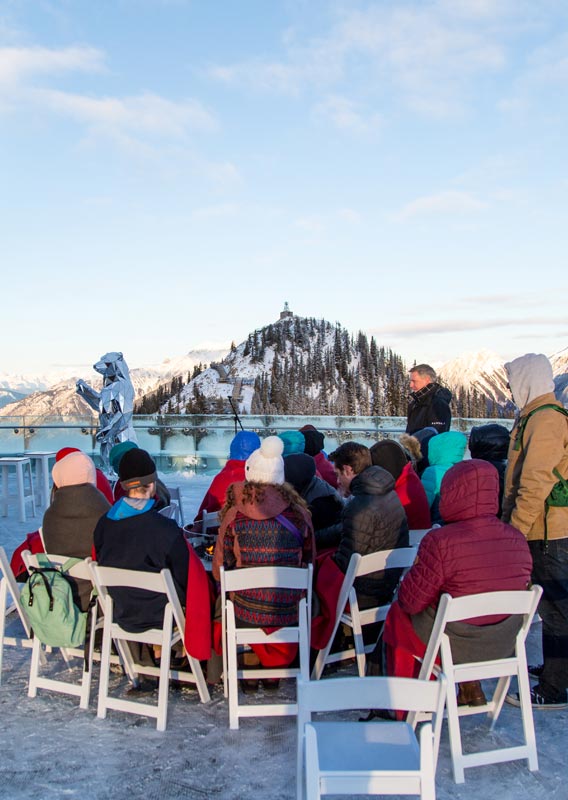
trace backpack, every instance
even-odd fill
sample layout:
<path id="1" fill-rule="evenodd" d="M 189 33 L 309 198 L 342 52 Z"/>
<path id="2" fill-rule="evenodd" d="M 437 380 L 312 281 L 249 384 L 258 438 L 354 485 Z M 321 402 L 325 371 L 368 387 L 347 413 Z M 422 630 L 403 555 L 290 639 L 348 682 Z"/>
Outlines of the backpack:
<path id="1" fill-rule="evenodd" d="M 83 612 L 73 603 L 72 586 L 65 572 L 81 560 L 70 558 L 60 568 L 53 566 L 31 567 L 29 577 L 23 588 L 21 595 L 22 603 L 34 634 L 43 644 L 54 647 L 81 647 L 85 644 L 87 617 L 87 612 Z"/>
<path id="2" fill-rule="evenodd" d="M 558 480 L 551 490 L 545 501 L 545 529 L 544 533 L 545 551 L 548 543 L 547 518 L 549 508 L 554 507 L 568 507 L 568 481 L 562 477 L 557 468 L 553 468 L 552 473 Z M 525 427 L 530 417 L 537 412 L 543 409 L 549 408 L 553 409 L 562 414 L 568 419 L 568 411 L 562 407 L 552 404 L 546 404 L 533 410 L 525 417 L 521 418 L 514 445 L 514 450 L 520 450 L 524 446 L 522 441 Z"/>

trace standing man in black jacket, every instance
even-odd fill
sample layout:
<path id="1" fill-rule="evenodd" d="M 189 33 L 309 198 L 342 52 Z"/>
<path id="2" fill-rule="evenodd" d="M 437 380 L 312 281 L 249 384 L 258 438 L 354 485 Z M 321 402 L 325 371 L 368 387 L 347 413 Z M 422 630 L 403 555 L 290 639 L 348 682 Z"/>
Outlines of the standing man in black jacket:
<path id="1" fill-rule="evenodd" d="M 342 526 L 340 542 L 334 557 L 340 569 L 345 573 L 351 556 L 354 552 L 364 555 L 400 547 L 407 547 L 409 543 L 407 518 L 403 507 L 394 489 L 395 481 L 391 474 L 381 467 L 373 466 L 369 448 L 356 442 L 345 442 L 328 457 L 334 464 L 340 492 L 351 496 L 342 513 Z M 390 603 L 402 570 L 391 569 L 356 578 L 355 585 L 359 605 L 362 609 Z"/>
<path id="2" fill-rule="evenodd" d="M 439 433 L 450 431 L 451 419 L 450 402 L 452 398 L 451 392 L 437 382 L 437 377 L 433 368 L 427 364 L 421 364 L 412 367 L 409 372 L 410 378 L 410 400 L 408 409 L 406 433 L 411 435 L 420 430 L 427 427 L 432 427 Z"/>

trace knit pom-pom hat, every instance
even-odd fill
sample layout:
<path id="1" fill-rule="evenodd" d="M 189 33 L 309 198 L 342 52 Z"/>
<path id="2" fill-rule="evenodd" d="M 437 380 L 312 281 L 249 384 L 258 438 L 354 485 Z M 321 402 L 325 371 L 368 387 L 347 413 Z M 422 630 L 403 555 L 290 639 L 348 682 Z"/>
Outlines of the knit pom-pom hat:
<path id="1" fill-rule="evenodd" d="M 94 463 L 90 457 L 81 451 L 73 451 L 57 462 L 53 465 L 52 474 L 53 482 L 57 488 L 74 485 L 89 484 L 96 485 L 96 469 Z"/>
<path id="2" fill-rule="evenodd" d="M 253 452 L 249 457 L 245 463 L 245 480 L 253 482 L 281 484 L 285 483 L 284 462 L 282 456 L 284 445 L 281 439 L 277 436 L 269 436 L 262 441 L 260 448 Z"/>

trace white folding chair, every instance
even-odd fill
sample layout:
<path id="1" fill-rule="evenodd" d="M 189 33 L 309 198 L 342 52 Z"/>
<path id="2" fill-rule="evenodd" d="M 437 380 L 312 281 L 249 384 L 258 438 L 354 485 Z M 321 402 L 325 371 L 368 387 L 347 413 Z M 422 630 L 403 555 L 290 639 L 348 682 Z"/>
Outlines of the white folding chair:
<path id="1" fill-rule="evenodd" d="M 366 654 L 372 652 L 376 645 L 376 640 L 365 646 L 363 638 L 362 628 L 367 625 L 385 621 L 391 603 L 367 609 L 359 609 L 354 581 L 358 577 L 378 571 L 394 568 L 408 569 L 415 562 L 417 547 L 408 547 L 382 551 L 363 556 L 354 553 L 351 557 L 337 601 L 335 624 L 327 645 L 319 652 L 312 671 L 312 680 L 319 680 L 326 665 L 350 658 L 356 657 L 359 676 L 364 677 L 366 669 Z M 353 630 L 354 647 L 335 653 L 329 653 L 340 622 L 346 625 Z"/>
<path id="2" fill-rule="evenodd" d="M 167 487 L 170 495 L 170 506 L 173 510 L 170 518 L 174 519 L 180 527 L 184 527 L 184 518 L 181 494 L 180 487 Z"/>
<path id="3" fill-rule="evenodd" d="M 210 697 L 199 661 L 187 654 L 190 670 L 178 670 L 170 669 L 171 648 L 184 638 L 185 618 L 169 569 L 164 569 L 159 573 L 146 572 L 99 566 L 96 562 L 91 562 L 90 566 L 96 588 L 104 605 L 104 625 L 97 716 L 106 719 L 107 710 L 112 709 L 156 718 L 158 731 L 166 730 L 169 681 L 173 679 L 196 684 L 201 702 L 208 702 Z M 160 667 L 133 664 L 134 673 L 158 677 L 158 705 L 114 697 L 109 694 L 109 679 L 111 644 L 113 640 L 117 642 L 136 642 L 161 646 Z M 153 628 L 140 633 L 127 632 L 113 619 L 113 600 L 109 590 L 115 587 L 138 589 L 164 594 L 167 599 L 164 610 L 163 624 L 161 628 Z"/>
<path id="4" fill-rule="evenodd" d="M 217 529 L 220 525 L 219 512 L 207 512 L 205 509 L 203 512 L 201 524 L 201 533 L 206 534 L 209 528 L 213 528 Z"/>
<path id="5" fill-rule="evenodd" d="M 526 638 L 542 592 L 542 587 L 534 585 L 531 590 L 494 592 L 453 598 L 448 594 L 442 595 L 431 635 L 419 675 L 421 679 L 427 680 L 435 669 L 435 661 L 439 650 L 441 655 L 441 668 L 448 680 L 448 689 L 446 702 L 449 734 L 454 777 L 456 783 L 464 783 L 464 769 L 467 768 L 526 758 L 529 769 L 533 771 L 538 769 L 538 761 L 525 647 Z M 514 615 L 522 615 L 522 625 L 516 637 L 514 652 L 509 658 L 455 664 L 452 657 L 450 640 L 445 627 L 451 622 L 461 621 L 491 615 Z M 525 744 L 463 754 L 459 717 L 487 713 L 493 730 L 502 708 L 512 675 L 517 677 L 520 699 Z M 492 698 L 483 706 L 458 706 L 456 694 L 457 683 L 468 681 L 479 681 L 498 678 Z M 409 721 L 412 723 L 421 718 L 409 714 Z"/>
<path id="6" fill-rule="evenodd" d="M 16 581 L 4 548 L 0 546 L 0 684 L 2 676 L 3 656 L 4 646 L 22 647 L 31 649 L 33 645 L 32 632 L 20 598 L 20 593 L 24 583 L 18 584 Z M 12 602 L 7 602 L 10 595 Z"/>
<path id="7" fill-rule="evenodd" d="M 39 688 L 79 697 L 81 709 L 88 709 L 92 674 L 95 630 L 97 626 L 97 615 L 96 604 L 93 604 L 88 613 L 90 617 L 86 625 L 91 628 L 87 650 L 83 648 L 62 648 L 48 646 L 41 642 L 38 636 L 34 634 L 28 691 L 28 697 L 35 698 Z M 82 666 L 79 682 L 51 677 L 41 674 L 40 667 L 54 663 L 53 652 L 59 650 L 70 672 L 73 672 L 71 658 L 79 658 Z M 32 554 L 26 549 L 21 555 L 27 569 L 42 567 L 48 563 L 56 567 L 63 565 L 70 557 L 52 554 Z M 67 572 L 70 577 L 92 582 L 90 570 L 87 562 L 83 560 L 72 566 Z"/>
<path id="8" fill-rule="evenodd" d="M 297 713 L 297 703 L 276 703 L 257 705 L 239 703 L 238 678 L 290 678 L 301 674 L 305 679 L 309 680 L 309 649 L 312 579 L 313 569 L 311 564 L 307 568 L 275 566 L 241 568 L 227 571 L 221 567 L 220 574 L 221 588 L 224 691 L 229 700 L 230 729 L 239 729 L 239 717 L 293 715 Z M 250 627 L 237 628 L 233 601 L 229 597 L 229 593 L 258 588 L 293 589 L 304 591 L 306 596 L 300 599 L 298 609 L 298 625 L 279 628 L 267 634 L 262 628 Z M 237 649 L 256 644 L 268 644 L 297 643 L 299 647 L 299 667 L 254 668 L 240 669 L 237 663 Z"/>
<path id="9" fill-rule="evenodd" d="M 429 533 L 432 528 L 426 529 L 417 529 L 409 530 L 409 545 L 414 547 L 418 547 L 420 543 L 426 534 Z M 438 525 L 434 527 L 439 527 Z"/>
<path id="10" fill-rule="evenodd" d="M 307 800 L 314 800 L 324 794 L 345 794 L 418 795 L 425 800 L 435 800 L 435 772 L 446 690 L 446 678 L 441 674 L 436 681 L 386 677 L 359 677 L 337 678 L 318 682 L 298 680 L 297 753 L 297 800 L 302 800 L 304 786 Z M 429 712 L 432 720 L 422 726 L 417 737 L 413 726 L 407 722 L 389 721 L 372 722 L 319 720 L 312 722 L 312 713 L 365 709 L 369 707 L 393 710 Z"/>

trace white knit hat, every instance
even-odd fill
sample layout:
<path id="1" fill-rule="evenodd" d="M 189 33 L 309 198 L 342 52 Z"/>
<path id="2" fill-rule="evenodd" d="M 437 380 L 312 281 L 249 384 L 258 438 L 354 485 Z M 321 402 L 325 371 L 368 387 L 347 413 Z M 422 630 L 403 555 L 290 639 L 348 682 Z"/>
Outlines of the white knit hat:
<path id="1" fill-rule="evenodd" d="M 254 451 L 245 462 L 245 480 L 250 481 L 264 483 L 282 484 L 285 482 L 284 465 L 282 454 L 284 447 L 283 441 L 278 436 L 269 436 L 262 441 L 260 448 Z"/>

